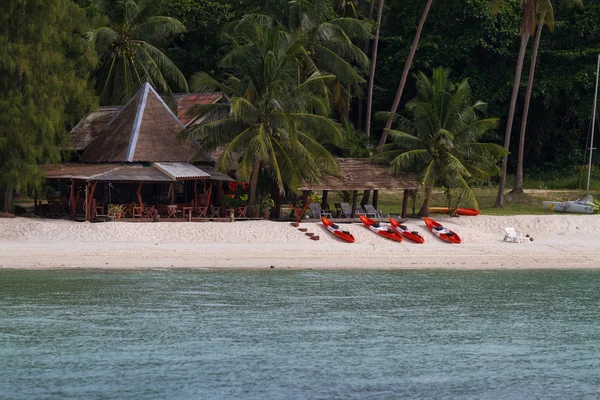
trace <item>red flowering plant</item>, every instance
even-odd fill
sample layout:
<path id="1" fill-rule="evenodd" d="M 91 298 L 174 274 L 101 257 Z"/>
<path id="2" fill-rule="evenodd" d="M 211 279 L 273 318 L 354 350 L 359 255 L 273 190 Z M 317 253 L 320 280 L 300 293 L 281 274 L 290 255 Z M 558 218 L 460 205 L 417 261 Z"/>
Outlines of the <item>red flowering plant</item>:
<path id="1" fill-rule="evenodd" d="M 234 182 L 228 182 L 227 192 L 224 197 L 224 205 L 230 208 L 241 207 L 246 205 L 248 198 L 247 192 L 249 185 L 247 182 L 240 182 L 242 183 Z"/>

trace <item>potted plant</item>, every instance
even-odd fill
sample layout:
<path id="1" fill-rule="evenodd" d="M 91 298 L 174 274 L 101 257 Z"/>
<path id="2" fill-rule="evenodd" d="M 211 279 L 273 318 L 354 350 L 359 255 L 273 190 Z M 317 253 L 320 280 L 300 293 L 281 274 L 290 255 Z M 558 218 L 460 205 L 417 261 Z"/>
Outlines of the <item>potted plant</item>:
<path id="1" fill-rule="evenodd" d="M 124 205 L 118 204 L 109 204 L 108 207 L 108 214 L 117 218 L 118 219 L 120 219 L 123 213 L 124 209 Z"/>
<path id="2" fill-rule="evenodd" d="M 264 219 L 268 219 L 269 217 L 270 210 L 275 207 L 275 203 L 274 201 L 268 193 L 262 200 L 259 207 Z"/>

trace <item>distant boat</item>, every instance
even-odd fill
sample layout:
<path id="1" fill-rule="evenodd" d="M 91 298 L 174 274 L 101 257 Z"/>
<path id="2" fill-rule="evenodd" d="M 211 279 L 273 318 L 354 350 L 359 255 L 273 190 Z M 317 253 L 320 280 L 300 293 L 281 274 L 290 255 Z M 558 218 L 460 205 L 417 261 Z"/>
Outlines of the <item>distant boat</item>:
<path id="1" fill-rule="evenodd" d="M 593 198 L 589 193 L 590 185 L 591 173 L 592 159 L 596 118 L 597 107 L 598 87 L 600 72 L 600 54 L 598 58 L 596 79 L 595 94 L 593 105 L 593 112 L 592 125 L 590 135 L 590 141 L 587 184 L 586 192 L 586 196 L 580 199 L 562 202 L 556 201 L 543 201 L 543 207 L 545 210 L 569 213 L 575 213 L 592 214 L 600 212 L 600 206 L 594 203 Z"/>
<path id="2" fill-rule="evenodd" d="M 597 205 L 593 203 L 593 198 L 591 195 L 585 197 L 581 199 L 570 201 L 561 202 L 555 201 L 543 201 L 543 205 L 544 209 L 551 211 L 570 213 L 578 213 L 589 214 L 598 213 L 599 209 Z"/>
<path id="3" fill-rule="evenodd" d="M 469 208 L 457 208 L 455 211 L 456 214 L 464 216 L 475 216 L 480 215 L 480 211 L 475 209 Z M 442 213 L 447 214 L 451 213 L 449 208 L 439 207 L 430 207 L 430 212 L 435 213 Z"/>

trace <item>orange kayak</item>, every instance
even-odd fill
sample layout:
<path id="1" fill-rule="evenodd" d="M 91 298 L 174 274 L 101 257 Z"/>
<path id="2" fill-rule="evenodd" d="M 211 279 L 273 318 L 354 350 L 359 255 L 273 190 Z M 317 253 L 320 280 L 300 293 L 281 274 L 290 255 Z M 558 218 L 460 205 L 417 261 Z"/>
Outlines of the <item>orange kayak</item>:
<path id="1" fill-rule="evenodd" d="M 329 232 L 338 237 L 348 242 L 353 243 L 355 242 L 355 239 L 351 233 L 347 231 L 342 230 L 339 226 L 335 224 L 330 220 L 323 216 L 322 217 L 322 222 Z"/>
<path id="2" fill-rule="evenodd" d="M 402 242 L 403 238 L 400 234 L 396 232 L 396 230 L 388 225 L 383 225 L 370 219 L 363 215 L 359 215 L 359 217 L 365 226 L 375 233 L 386 238 L 400 242 Z"/>
<path id="3" fill-rule="evenodd" d="M 428 218 L 424 218 L 424 222 L 432 233 L 437 236 L 441 239 L 447 242 L 457 244 L 461 244 L 461 238 L 454 232 L 449 229 L 444 227 L 439 223 L 432 219 Z"/>
<path id="4" fill-rule="evenodd" d="M 475 216 L 480 215 L 480 211 L 475 209 L 467 208 L 459 208 L 455 211 L 458 215 L 467 216 Z M 435 213 L 440 213 L 449 214 L 450 211 L 449 208 L 439 207 L 430 207 L 430 212 Z"/>
<path id="5" fill-rule="evenodd" d="M 424 243 L 424 239 L 419 232 L 409 230 L 407 226 L 402 224 L 398 221 L 390 217 L 390 222 L 392 227 L 399 233 L 405 237 L 415 242 L 420 244 Z"/>

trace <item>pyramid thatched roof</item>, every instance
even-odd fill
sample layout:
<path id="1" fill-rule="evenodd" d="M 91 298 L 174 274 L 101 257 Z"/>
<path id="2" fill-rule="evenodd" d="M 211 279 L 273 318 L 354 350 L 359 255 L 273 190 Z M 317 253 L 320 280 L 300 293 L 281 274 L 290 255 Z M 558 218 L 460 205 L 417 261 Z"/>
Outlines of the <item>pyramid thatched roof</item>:
<path id="1" fill-rule="evenodd" d="M 104 106 L 90 113 L 80 120 L 78 124 L 71 130 L 71 135 L 72 149 L 78 151 L 82 151 L 102 133 L 108 124 L 123 107 L 118 106 Z"/>
<path id="2" fill-rule="evenodd" d="M 146 82 L 136 94 L 108 124 L 104 130 L 86 149 L 81 157 L 82 161 L 88 163 L 139 162 L 184 162 L 189 160 L 192 152 L 191 145 L 181 141 L 177 136 L 184 126 L 169 108 L 150 84 Z"/>

